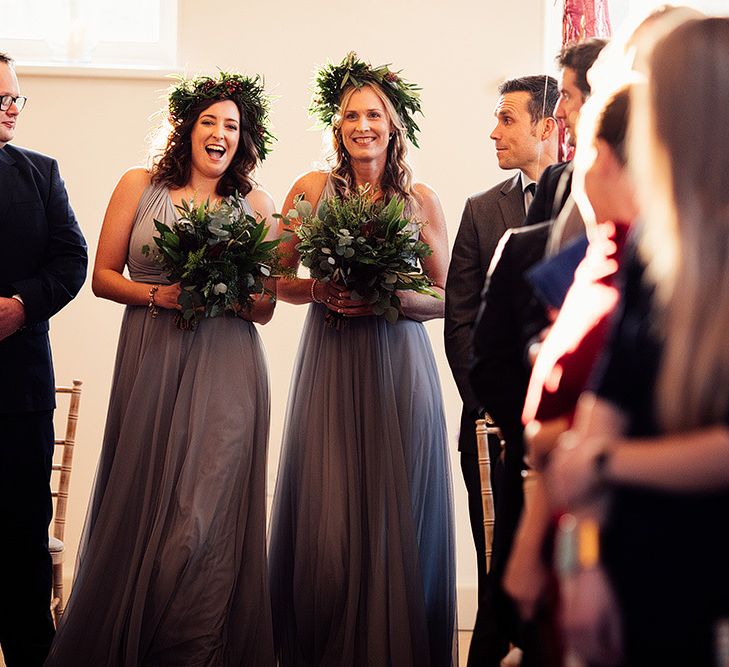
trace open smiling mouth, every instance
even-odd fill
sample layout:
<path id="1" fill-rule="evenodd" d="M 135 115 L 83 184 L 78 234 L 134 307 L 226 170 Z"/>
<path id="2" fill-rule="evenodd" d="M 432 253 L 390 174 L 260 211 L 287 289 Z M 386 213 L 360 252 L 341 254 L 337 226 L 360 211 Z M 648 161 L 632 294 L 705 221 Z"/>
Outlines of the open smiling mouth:
<path id="1" fill-rule="evenodd" d="M 207 154 L 214 159 L 219 160 L 223 158 L 226 153 L 226 149 L 221 146 L 215 145 L 210 145 L 205 147 Z"/>
<path id="2" fill-rule="evenodd" d="M 357 137 L 353 138 L 353 140 L 356 144 L 361 145 L 367 145 L 373 142 L 374 142 L 375 138 L 373 137 Z"/>

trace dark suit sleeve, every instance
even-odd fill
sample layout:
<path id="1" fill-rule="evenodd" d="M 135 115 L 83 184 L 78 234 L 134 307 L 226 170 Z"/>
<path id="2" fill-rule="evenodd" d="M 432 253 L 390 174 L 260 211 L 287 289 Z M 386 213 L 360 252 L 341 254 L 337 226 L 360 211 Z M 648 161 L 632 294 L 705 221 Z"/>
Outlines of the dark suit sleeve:
<path id="1" fill-rule="evenodd" d="M 512 307 L 514 292 L 514 276 L 519 273 L 513 247 L 514 236 L 509 229 L 500 242 L 491 266 L 482 297 L 480 310 L 474 327 L 472 345 L 473 353 L 470 375 L 471 384 L 478 401 L 502 429 L 507 442 L 521 442 L 521 414 L 523 407 L 523 388 L 528 377 L 521 353 L 519 323 Z"/>
<path id="2" fill-rule="evenodd" d="M 524 224 L 524 228 L 551 219 L 552 215 L 552 205 L 554 194 L 551 187 L 550 178 L 551 171 L 548 166 L 542 174 L 537 185 L 533 199 L 528 209 Z"/>
<path id="3" fill-rule="evenodd" d="M 67 193 L 55 160 L 48 160 L 48 189 L 44 204 L 48 228 L 48 241 L 41 265 L 34 275 L 14 282 L 12 286 L 20 295 L 24 302 L 26 314 L 26 324 L 31 325 L 48 319 L 73 299 L 80 289 L 86 277 L 87 263 L 87 250 L 85 241 L 69 202 Z"/>
<path id="4" fill-rule="evenodd" d="M 486 271 L 490 257 L 481 257 L 478 235 L 476 231 L 472 199 L 468 199 L 465 205 L 458 232 L 455 239 L 446 284 L 445 325 L 444 335 L 446 355 L 466 411 L 470 416 L 475 417 L 479 404 L 472 390 L 468 377 L 472 328 L 480 305 L 480 296 Z M 496 230 L 482 228 L 481 232 L 496 236 Z M 495 247 L 497 241 L 495 237 L 491 247 Z"/>

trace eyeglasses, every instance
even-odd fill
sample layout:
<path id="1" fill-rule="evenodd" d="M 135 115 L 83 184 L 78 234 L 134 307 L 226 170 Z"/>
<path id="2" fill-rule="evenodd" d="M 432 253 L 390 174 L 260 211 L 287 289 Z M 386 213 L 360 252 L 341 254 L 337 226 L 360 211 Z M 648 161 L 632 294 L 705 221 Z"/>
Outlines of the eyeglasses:
<path id="1" fill-rule="evenodd" d="M 18 112 L 22 111 L 27 101 L 27 97 L 23 96 L 19 96 L 15 97 L 11 95 L 3 95 L 0 99 L 0 111 L 7 111 L 14 102 L 16 106 L 18 111 Z"/>

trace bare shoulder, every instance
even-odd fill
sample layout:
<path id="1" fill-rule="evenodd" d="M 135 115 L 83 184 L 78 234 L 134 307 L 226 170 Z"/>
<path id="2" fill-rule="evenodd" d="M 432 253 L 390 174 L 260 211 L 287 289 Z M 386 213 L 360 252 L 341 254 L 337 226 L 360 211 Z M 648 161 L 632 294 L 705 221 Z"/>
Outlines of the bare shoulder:
<path id="1" fill-rule="evenodd" d="M 114 196 L 123 198 L 126 201 L 132 201 L 136 202 L 140 197 L 142 193 L 151 183 L 151 176 L 148 170 L 141 167 L 135 167 L 126 171 L 121 177 L 114 191 Z"/>
<path id="2" fill-rule="evenodd" d="M 254 212 L 257 212 L 261 214 L 265 217 L 271 215 L 275 210 L 273 199 L 267 191 L 261 188 L 255 188 L 249 192 L 246 198 Z"/>
<path id="3" fill-rule="evenodd" d="M 323 190 L 329 175 L 329 171 L 311 171 L 304 174 L 297 179 L 292 186 L 291 191 L 294 195 L 303 193 L 306 199 L 310 201 L 313 197 L 317 199 Z"/>
<path id="4" fill-rule="evenodd" d="M 430 186 L 424 183 L 417 182 L 413 184 L 413 188 L 417 194 L 421 197 L 423 201 L 435 202 L 439 202 L 439 198 L 435 190 Z"/>
<path id="5" fill-rule="evenodd" d="M 113 264 L 120 273 L 126 255 L 128 241 L 141 196 L 152 180 L 148 170 L 138 167 L 126 171 L 121 177 L 109 201 L 104 219 L 99 245 L 99 252 L 110 253 L 115 257 Z"/>
<path id="6" fill-rule="evenodd" d="M 423 183 L 415 183 L 413 187 L 420 201 L 420 207 L 423 214 L 427 219 L 431 219 L 435 217 L 442 217 L 442 207 L 438 196 L 434 189 Z"/>
<path id="7" fill-rule="evenodd" d="M 119 185 L 129 188 L 139 188 L 143 189 L 149 186 L 151 182 L 151 175 L 149 171 L 142 167 L 132 167 L 123 174 L 119 182 Z"/>

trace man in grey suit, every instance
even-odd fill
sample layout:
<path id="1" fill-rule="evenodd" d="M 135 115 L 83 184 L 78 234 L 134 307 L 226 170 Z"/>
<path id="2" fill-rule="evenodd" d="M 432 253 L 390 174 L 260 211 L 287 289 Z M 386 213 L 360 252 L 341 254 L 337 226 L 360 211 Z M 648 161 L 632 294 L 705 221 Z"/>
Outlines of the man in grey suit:
<path id="1" fill-rule="evenodd" d="M 558 99 L 557 83 L 551 76 L 525 76 L 507 81 L 499 87 L 500 96 L 495 111 L 497 123 L 490 137 L 494 142 L 500 169 L 518 170 L 515 175 L 484 192 L 472 196 L 467 199 L 454 245 L 446 283 L 445 349 L 463 404 L 460 427 L 459 444 L 462 471 L 468 492 L 471 527 L 477 553 L 479 610 L 469 653 L 468 665 L 497 665 L 508 650 L 509 632 L 500 625 L 500 614 L 492 612 L 486 572 L 482 505 L 474 422 L 480 415 L 480 407 L 471 387 L 468 376 L 471 352 L 471 330 L 480 306 L 480 296 L 491 260 L 499 240 L 507 229 L 522 225 L 537 182 L 546 167 L 556 162 L 558 139 L 557 124 L 552 114 Z M 498 455 L 498 443 L 489 442 L 493 462 Z M 498 478 L 494 476 L 494 501 L 498 504 Z"/>

